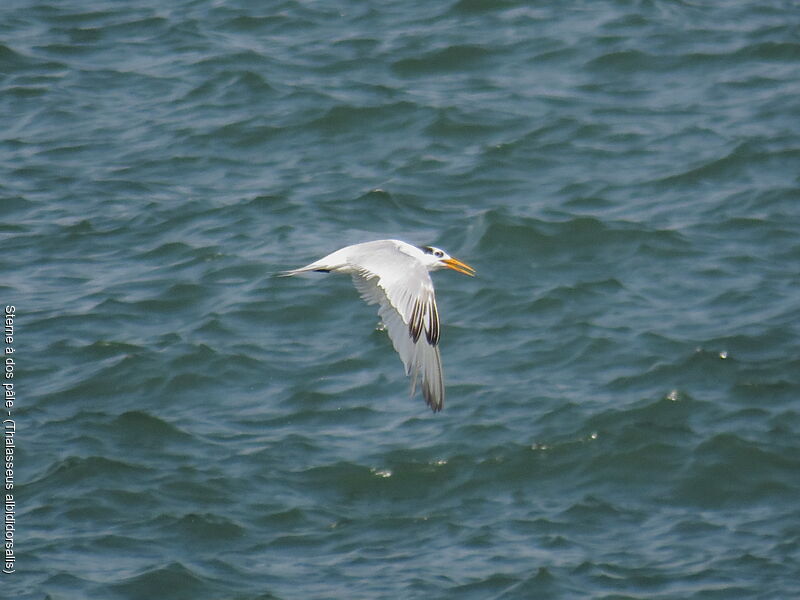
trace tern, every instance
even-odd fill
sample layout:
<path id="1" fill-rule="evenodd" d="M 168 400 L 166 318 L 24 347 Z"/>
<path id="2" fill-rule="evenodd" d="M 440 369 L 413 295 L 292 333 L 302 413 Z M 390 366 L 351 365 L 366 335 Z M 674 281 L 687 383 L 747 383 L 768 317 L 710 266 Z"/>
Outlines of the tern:
<path id="1" fill-rule="evenodd" d="M 357 291 L 368 304 L 379 304 L 378 313 L 392 342 L 404 365 L 406 375 L 411 377 L 411 393 L 412 398 L 421 377 L 423 398 L 434 413 L 439 412 L 444 404 L 444 384 L 439 347 L 440 335 L 440 323 L 430 271 L 448 268 L 473 277 L 476 271 L 468 265 L 448 255 L 444 250 L 431 246 L 418 247 L 399 240 L 378 240 L 344 247 L 306 266 L 280 273 L 283 277 L 309 272 L 350 274 Z"/>

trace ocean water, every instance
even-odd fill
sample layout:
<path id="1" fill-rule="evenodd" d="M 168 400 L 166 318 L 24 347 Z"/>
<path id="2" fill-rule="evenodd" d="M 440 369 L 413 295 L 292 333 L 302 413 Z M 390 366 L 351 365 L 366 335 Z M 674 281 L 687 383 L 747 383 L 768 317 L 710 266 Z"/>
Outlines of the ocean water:
<path id="1" fill-rule="evenodd" d="M 575 3 L 472 0 L 426 2 L 139 0 L 9 1 L 0 6 L 0 305 L 13 305 L 13 400 L 2 419 L 13 423 L 12 509 L 4 513 L 13 573 L 0 573 L 0 597 L 20 599 L 528 599 L 783 599 L 800 597 L 800 13 L 795 2 L 601 0 Z M 440 246 L 477 269 L 477 278 L 436 272 L 447 396 L 444 412 L 434 415 L 410 389 L 373 307 L 362 304 L 347 277 L 275 278 L 273 273 L 306 264 L 346 244 L 388 237 Z"/>

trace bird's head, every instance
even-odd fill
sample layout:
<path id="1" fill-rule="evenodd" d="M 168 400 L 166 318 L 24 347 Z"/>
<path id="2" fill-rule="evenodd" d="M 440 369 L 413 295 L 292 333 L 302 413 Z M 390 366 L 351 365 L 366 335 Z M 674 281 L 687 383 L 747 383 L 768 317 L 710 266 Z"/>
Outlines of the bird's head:
<path id="1" fill-rule="evenodd" d="M 420 247 L 423 253 L 423 262 L 429 271 L 445 268 L 449 268 L 464 274 L 471 276 L 475 276 L 475 270 L 468 265 L 452 257 L 442 250 L 432 246 L 424 246 Z"/>

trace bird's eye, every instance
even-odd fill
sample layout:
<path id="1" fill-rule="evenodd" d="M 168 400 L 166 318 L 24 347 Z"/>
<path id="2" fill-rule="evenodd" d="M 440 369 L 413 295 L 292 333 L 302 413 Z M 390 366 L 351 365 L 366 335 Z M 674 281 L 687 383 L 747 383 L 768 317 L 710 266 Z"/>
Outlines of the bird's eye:
<path id="1" fill-rule="evenodd" d="M 439 258 L 443 257 L 443 252 L 439 250 L 436 250 L 434 253 L 435 256 Z"/>

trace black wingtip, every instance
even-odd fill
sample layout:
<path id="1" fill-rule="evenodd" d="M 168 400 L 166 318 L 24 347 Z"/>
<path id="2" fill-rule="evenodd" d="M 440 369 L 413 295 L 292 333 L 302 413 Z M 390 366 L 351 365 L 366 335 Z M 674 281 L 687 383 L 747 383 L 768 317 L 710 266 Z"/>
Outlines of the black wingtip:
<path id="1" fill-rule="evenodd" d="M 429 406 L 433 413 L 438 413 L 443 409 L 444 401 L 443 397 L 436 398 L 431 390 L 423 386 L 423 396 L 427 405 Z"/>

